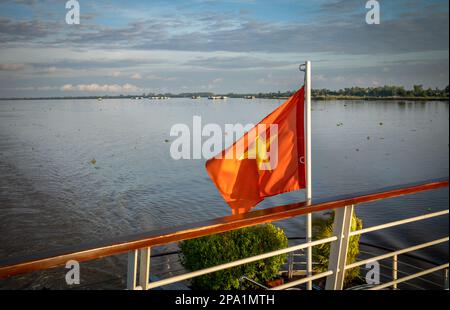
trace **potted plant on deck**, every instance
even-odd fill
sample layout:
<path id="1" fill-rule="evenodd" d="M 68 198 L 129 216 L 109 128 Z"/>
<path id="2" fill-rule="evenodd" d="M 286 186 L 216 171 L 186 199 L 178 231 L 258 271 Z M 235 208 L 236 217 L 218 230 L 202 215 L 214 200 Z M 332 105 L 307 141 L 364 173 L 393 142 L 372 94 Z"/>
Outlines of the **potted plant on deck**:
<path id="1" fill-rule="evenodd" d="M 283 230 L 271 224 L 266 224 L 190 240 L 184 241 L 180 243 L 182 264 L 188 271 L 194 271 L 265 253 L 285 248 L 288 246 L 288 240 Z M 255 285 L 248 281 L 238 281 L 243 275 L 254 281 L 268 286 L 279 284 L 279 271 L 281 266 L 285 263 L 286 255 L 280 255 L 270 258 L 205 275 L 192 279 L 191 285 L 193 289 L 212 290 L 222 290 L 255 289 Z"/>

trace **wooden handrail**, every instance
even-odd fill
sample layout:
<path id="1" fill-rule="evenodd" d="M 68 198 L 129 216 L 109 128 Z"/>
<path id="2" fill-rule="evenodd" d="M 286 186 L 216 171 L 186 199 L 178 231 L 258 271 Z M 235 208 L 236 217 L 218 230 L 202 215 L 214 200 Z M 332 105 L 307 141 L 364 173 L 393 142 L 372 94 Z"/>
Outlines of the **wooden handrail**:
<path id="1" fill-rule="evenodd" d="M 251 226 L 292 218 L 310 213 L 336 209 L 350 205 L 354 205 L 407 195 L 440 188 L 448 187 L 450 181 L 446 178 L 399 186 L 389 187 L 373 192 L 367 192 L 313 201 L 308 204 L 304 202 L 297 203 L 260 210 L 241 215 L 229 216 L 181 226 L 137 234 L 80 246 L 56 250 L 28 257 L 13 258 L 0 261 L 0 279 L 34 271 L 52 268 L 64 265 L 70 260 L 81 262 L 119 254 L 146 247 L 159 246 L 171 243 L 215 234 Z"/>

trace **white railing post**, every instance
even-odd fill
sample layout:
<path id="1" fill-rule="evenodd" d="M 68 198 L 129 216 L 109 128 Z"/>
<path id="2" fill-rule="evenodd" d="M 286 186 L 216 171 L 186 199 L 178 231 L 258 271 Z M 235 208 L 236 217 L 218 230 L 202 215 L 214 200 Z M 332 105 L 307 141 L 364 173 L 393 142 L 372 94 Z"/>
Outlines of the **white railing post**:
<path id="1" fill-rule="evenodd" d="M 294 253 L 292 252 L 288 254 L 288 278 L 292 280 L 294 268 Z"/>
<path id="2" fill-rule="evenodd" d="M 127 289 L 130 290 L 135 290 L 136 288 L 137 268 L 137 260 L 138 256 L 137 255 L 137 250 L 133 250 L 133 251 L 128 252 L 128 257 L 127 278 Z"/>
<path id="3" fill-rule="evenodd" d="M 449 290 L 449 270 L 447 267 L 444 272 L 444 288 L 445 290 Z"/>
<path id="4" fill-rule="evenodd" d="M 392 273 L 392 277 L 393 281 L 397 281 L 398 279 L 398 257 L 399 256 L 395 255 L 393 257 Z M 398 286 L 396 282 L 393 286 L 393 289 L 396 290 L 397 290 Z"/>
<path id="5" fill-rule="evenodd" d="M 340 208 L 335 211 L 335 215 L 333 227 L 333 235 L 337 237 L 337 241 L 331 243 L 329 262 L 329 270 L 333 271 L 333 274 L 326 278 L 326 290 L 342 290 L 343 288 L 345 276 L 345 269 L 348 250 L 351 229 L 353 210 L 353 205 Z"/>
<path id="6" fill-rule="evenodd" d="M 139 280 L 140 286 L 143 290 L 147 290 L 149 289 L 150 267 L 150 261 L 151 249 L 149 246 L 148 248 L 144 248 L 139 250 L 140 254 L 140 261 L 139 276 Z"/>

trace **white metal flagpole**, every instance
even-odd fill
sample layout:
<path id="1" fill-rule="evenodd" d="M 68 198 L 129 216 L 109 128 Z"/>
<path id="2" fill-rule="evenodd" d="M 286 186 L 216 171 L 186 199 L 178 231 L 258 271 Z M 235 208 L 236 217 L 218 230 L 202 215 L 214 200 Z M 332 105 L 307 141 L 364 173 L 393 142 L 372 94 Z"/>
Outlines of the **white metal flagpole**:
<path id="1" fill-rule="evenodd" d="M 311 122 L 311 62 L 307 61 L 305 65 L 305 104 L 306 116 L 305 125 L 306 129 L 305 136 L 305 152 L 306 174 L 306 198 L 307 202 L 311 202 L 312 198 L 312 188 L 311 157 L 312 152 L 311 143 L 311 127 L 312 129 Z M 312 215 L 311 213 L 307 215 L 306 222 L 306 242 L 312 242 Z M 312 276 L 312 247 L 307 247 L 307 276 Z M 312 291 L 312 281 L 307 282 L 307 289 Z"/>

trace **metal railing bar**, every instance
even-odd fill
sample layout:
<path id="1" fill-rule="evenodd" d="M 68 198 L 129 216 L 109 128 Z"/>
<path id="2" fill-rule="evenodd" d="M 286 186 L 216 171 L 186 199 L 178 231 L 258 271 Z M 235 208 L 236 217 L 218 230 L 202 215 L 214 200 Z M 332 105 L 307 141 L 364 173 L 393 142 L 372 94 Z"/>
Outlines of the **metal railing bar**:
<path id="1" fill-rule="evenodd" d="M 402 283 L 413 279 L 421 277 L 425 275 L 429 274 L 445 269 L 449 267 L 449 264 L 447 263 L 421 272 L 393 281 L 368 289 L 371 290 L 379 290 L 392 286 L 396 284 Z"/>
<path id="2" fill-rule="evenodd" d="M 386 254 L 367 259 L 345 266 L 345 270 L 351 269 L 369 263 L 385 259 L 392 257 L 396 255 L 399 255 L 410 252 L 415 251 L 449 241 L 449 237 L 445 237 L 445 238 L 438 239 L 430 242 L 425 243 L 411 247 L 396 251 Z"/>
<path id="3" fill-rule="evenodd" d="M 337 240 L 337 236 L 315 241 L 310 243 L 306 243 L 299 245 L 263 254 L 247 258 L 216 266 L 207 268 L 166 279 L 153 282 L 149 284 L 148 288 L 151 289 L 186 280 L 207 274 L 222 270 L 227 269 L 249 263 L 279 255 L 286 254 L 290 252 L 327 243 L 332 242 Z"/>
<path id="4" fill-rule="evenodd" d="M 154 275 L 158 277 L 158 278 L 162 278 L 166 276 L 176 276 L 182 274 L 187 271 L 184 269 L 178 269 L 178 270 L 167 272 L 157 272 L 152 275 Z"/>
<path id="5" fill-rule="evenodd" d="M 398 264 L 400 264 L 405 265 L 414 269 L 422 271 L 426 269 L 422 268 L 421 268 L 411 264 L 398 260 Z M 443 286 L 442 285 L 433 281 L 419 277 L 417 279 L 429 284 L 439 287 Z M 385 268 L 388 270 L 395 270 L 390 265 L 379 263 L 381 267 Z M 387 279 L 392 279 L 392 275 L 388 275 L 384 273 L 380 272 L 380 276 Z M 376 256 L 378 254 L 376 253 L 360 250 L 360 253 Z M 403 255 L 411 258 L 421 260 L 421 258 L 407 253 L 403 254 Z M 411 283 L 403 283 L 404 285 L 408 285 L 413 287 L 417 289 L 422 289 L 424 288 L 418 286 Z M 396 269 L 397 272 L 405 275 L 409 275 L 410 273 L 403 271 L 399 269 Z M 363 270 L 369 271 L 371 269 L 369 269 L 364 266 L 359 267 Z M 434 264 L 430 262 L 426 261 L 426 263 L 436 266 L 440 264 Z M 391 249 L 390 251 L 395 251 Z"/>
<path id="6" fill-rule="evenodd" d="M 397 226 L 405 224 L 424 220 L 449 214 L 449 210 L 443 210 L 445 211 L 441 211 L 430 214 L 428 214 L 407 219 L 397 221 L 380 225 L 375 226 L 359 230 L 351 232 L 350 236 L 360 235 L 380 230 Z"/>
<path id="7" fill-rule="evenodd" d="M 392 279 L 392 275 L 389 274 L 388 276 L 386 273 L 380 272 L 380 277 L 382 277 L 388 279 Z M 363 268 L 361 268 L 367 271 L 369 271 L 369 269 Z"/>
<path id="8" fill-rule="evenodd" d="M 398 260 L 397 263 L 414 269 L 422 271 L 425 270 L 425 269 L 405 262 L 400 260 Z M 386 264 L 380 263 L 380 266 L 385 268 L 389 270 L 394 270 L 392 267 Z M 376 256 L 377 254 L 372 252 L 362 251 L 360 249 L 360 253 Z M 423 281 L 428 282 L 431 284 L 438 285 L 436 286 L 441 286 L 441 285 L 431 281 L 424 279 L 421 278 Z M 409 274 L 408 273 L 399 269 L 395 269 L 398 273 L 407 274 Z M 387 275 L 385 276 L 389 278 L 392 276 L 387 276 Z M 367 268 L 361 267 L 362 269 L 366 269 Z M 434 264 L 437 265 L 439 264 Z"/>
<path id="9" fill-rule="evenodd" d="M 397 263 L 402 265 L 406 265 L 407 266 L 421 271 L 425 269 L 423 268 L 421 268 L 411 264 L 398 260 Z M 394 269 L 390 266 L 386 264 L 380 263 L 380 266 L 386 268 L 386 269 L 394 271 Z M 372 252 L 362 251 L 360 251 L 360 253 L 376 256 L 377 254 Z M 398 269 L 395 269 L 395 271 L 399 272 L 403 272 Z M 405 255 L 404 253 L 403 255 Z M 437 263 L 436 265 L 438 265 Z"/>
<path id="10" fill-rule="evenodd" d="M 165 252 L 154 254 L 151 255 L 151 258 L 155 258 L 167 256 L 179 254 L 181 253 L 181 250 L 177 250 L 175 251 Z"/>
<path id="11" fill-rule="evenodd" d="M 419 280 L 421 281 L 435 286 L 438 287 L 442 288 L 442 284 L 437 283 L 427 279 L 423 278 L 423 276 L 420 276 L 414 279 Z M 408 275 L 408 273 L 400 271 L 398 272 L 406 275 Z"/>
<path id="12" fill-rule="evenodd" d="M 240 289 L 242 286 L 242 282 L 245 280 L 251 283 L 256 286 L 265 290 L 268 290 L 269 288 L 249 278 L 245 276 L 243 276 L 239 278 L 239 283 Z"/>
<path id="13" fill-rule="evenodd" d="M 230 216 L 182 226 L 132 235 L 99 242 L 72 247 L 20 258 L 9 258 L 0 262 L 0 279 L 37 270 L 47 269 L 64 265 L 68 260 L 76 260 L 80 262 L 87 261 L 124 253 L 131 251 L 148 247 L 159 246 L 180 241 L 187 240 L 252 226 L 283 220 L 312 213 L 342 208 L 348 206 L 388 199 L 440 188 L 449 187 L 448 178 L 438 179 L 406 185 L 390 187 L 379 190 L 327 199 L 310 202 L 301 202 L 283 206 L 260 210 L 241 215 Z"/>
<path id="14" fill-rule="evenodd" d="M 379 262 L 380 267 L 386 268 L 387 270 L 391 271 L 395 270 L 390 266 L 386 264 L 380 263 Z M 360 268 L 368 271 L 372 269 L 365 268 L 364 266 L 363 266 L 360 267 Z M 392 275 L 388 275 L 384 274 L 384 276 L 388 278 L 392 278 Z M 395 271 L 402 273 L 400 272 L 403 272 L 397 269 Z M 380 275 L 383 275 L 383 273 L 380 273 Z M 419 269 L 422 270 L 424 269 Z"/>
<path id="15" fill-rule="evenodd" d="M 151 255 L 152 258 L 170 255 L 180 254 L 182 252 L 178 250 L 178 251 L 165 252 Z M 421 268 L 416 266 L 402 261 L 398 261 L 398 263 L 419 270 L 424 270 Z M 183 269 L 179 269 L 174 271 L 169 271 L 162 273 L 158 275 L 161 276 L 167 275 L 171 273 L 176 273 L 181 272 L 186 270 Z M 425 279 L 421 278 L 417 278 L 427 283 L 440 287 L 441 285 L 432 281 Z M 376 253 L 360 250 L 361 253 L 371 255 L 377 255 Z M 303 240 L 306 238 L 302 237 L 295 237 L 291 238 L 287 238 L 290 240 Z M 385 264 L 381 264 L 379 265 L 385 268 L 390 269 L 391 269 L 391 267 Z M 296 265 L 303 265 L 306 263 L 304 262 L 292 262 Z M 398 272 L 406 275 L 409 273 L 399 270 L 396 271 Z M 386 278 L 388 278 L 387 279 L 391 277 L 390 275 L 382 274 L 381 275 Z M 448 215 L 448 210 L 446 211 L 442 211 L 447 213 Z M 312 264 L 316 264 L 318 263 L 314 263 Z M 437 212 L 440 213 L 442 212 Z"/>
<path id="16" fill-rule="evenodd" d="M 406 285 L 411 287 L 415 289 L 416 290 L 420 290 L 425 291 L 426 289 L 410 282 L 404 282 L 400 284 L 405 285 Z M 393 288 L 393 290 L 401 290 L 398 287 L 397 288 Z"/>
<path id="17" fill-rule="evenodd" d="M 403 253 L 405 254 L 401 254 L 405 257 L 418 260 L 432 265 L 437 266 L 441 264 L 428 259 L 412 253 Z M 376 245 L 361 241 L 360 240 L 360 245 L 370 247 L 388 252 L 392 252 L 397 250 L 395 249 L 379 245 Z M 374 253 L 373 253 L 372 255 L 378 255 Z"/>
<path id="18" fill-rule="evenodd" d="M 271 290 L 283 290 L 299 285 L 312 281 L 313 281 L 329 276 L 333 274 L 333 271 L 330 270 L 330 271 L 325 272 L 308 277 L 306 277 L 302 279 L 290 282 L 286 284 L 275 287 L 270 289 Z"/>
<path id="19" fill-rule="evenodd" d="M 307 263 L 305 262 L 294 262 L 291 264 L 298 265 L 304 265 Z M 313 261 L 313 265 L 317 265 L 320 263 L 314 262 Z"/>
<path id="20" fill-rule="evenodd" d="M 402 265 L 404 265 L 417 270 L 424 270 L 424 268 L 421 268 L 411 264 L 404 262 L 403 262 L 399 260 L 398 263 Z"/>
<path id="21" fill-rule="evenodd" d="M 407 285 L 408 285 L 417 289 L 424 290 L 426 290 L 425 289 L 417 285 L 407 282 L 402 284 Z M 391 280 L 392 279 L 392 275 L 388 275 L 384 273 L 380 272 L 380 277 Z M 360 268 L 367 271 L 371 269 L 365 268 L 364 266 L 360 267 Z M 381 264 L 379 265 L 382 266 L 388 269 L 389 269 L 388 266 Z M 405 272 L 401 272 L 403 271 L 398 270 L 399 273 L 408 274 Z M 417 279 L 421 279 L 423 278 L 419 278 Z"/>
<path id="22" fill-rule="evenodd" d="M 419 277 L 415 279 L 440 287 L 442 287 L 442 285 L 426 279 Z M 396 272 L 405 275 L 409 275 L 412 274 L 407 272 L 399 269 L 395 269 Z M 380 262 L 380 266 L 390 270 L 394 270 L 389 266 L 385 264 L 381 264 Z M 426 269 L 420 268 L 416 266 L 410 265 L 410 267 L 414 267 L 417 270 L 423 271 L 428 269 Z M 392 280 L 392 276 L 384 275 L 387 278 L 391 278 Z M 398 263 L 401 263 L 399 260 Z M 380 275 L 382 275 L 381 273 Z"/>
<path id="23" fill-rule="evenodd" d="M 434 285 L 438 287 L 442 287 L 442 284 L 440 284 L 424 278 L 422 277 L 418 277 L 417 280 L 420 280 L 429 284 L 430 284 Z M 398 262 L 399 264 L 403 264 L 411 268 L 422 271 L 427 270 L 410 264 L 399 261 Z M 408 275 L 411 273 L 397 269 L 396 271 L 399 273 L 406 275 Z M 381 264 L 379 265 L 383 266 L 385 265 Z M 387 268 L 387 266 L 384 267 Z"/>

